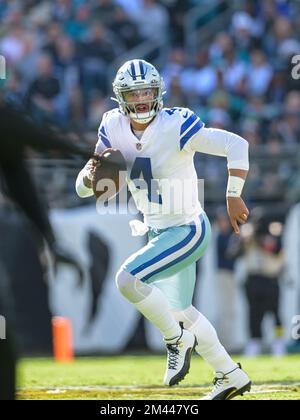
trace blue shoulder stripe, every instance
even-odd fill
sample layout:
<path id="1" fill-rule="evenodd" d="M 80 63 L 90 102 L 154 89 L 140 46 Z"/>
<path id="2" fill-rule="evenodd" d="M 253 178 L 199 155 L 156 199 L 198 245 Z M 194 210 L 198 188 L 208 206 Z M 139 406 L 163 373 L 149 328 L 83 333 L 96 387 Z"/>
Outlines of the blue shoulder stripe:
<path id="1" fill-rule="evenodd" d="M 104 125 L 102 125 L 99 130 L 98 135 L 98 137 L 103 143 L 107 148 L 111 148 L 112 147 L 107 135 Z"/>
<path id="2" fill-rule="evenodd" d="M 181 125 L 180 136 L 195 122 L 198 117 L 193 113 L 185 122 Z"/>
<path id="3" fill-rule="evenodd" d="M 112 148 L 112 147 L 108 139 L 101 135 L 99 136 L 104 145 L 108 148 Z"/>
<path id="4" fill-rule="evenodd" d="M 107 148 L 112 148 L 111 144 L 110 144 L 109 140 L 100 134 L 99 137 L 103 143 Z"/>
<path id="5" fill-rule="evenodd" d="M 111 144 L 107 137 L 106 138 L 106 133 L 104 127 L 103 127 L 99 130 L 98 135 L 98 137 L 103 143 L 107 148 L 112 148 Z M 105 135 L 103 134 L 105 133 Z M 103 132 L 104 130 L 104 133 Z"/>
<path id="6" fill-rule="evenodd" d="M 203 122 L 200 120 L 180 139 L 180 150 L 182 150 L 185 145 L 190 139 L 190 138 L 198 132 L 203 126 Z"/>
<path id="7" fill-rule="evenodd" d="M 100 129 L 100 131 L 102 134 L 102 135 L 108 139 L 108 137 L 105 130 L 104 126 L 103 125 Z"/>

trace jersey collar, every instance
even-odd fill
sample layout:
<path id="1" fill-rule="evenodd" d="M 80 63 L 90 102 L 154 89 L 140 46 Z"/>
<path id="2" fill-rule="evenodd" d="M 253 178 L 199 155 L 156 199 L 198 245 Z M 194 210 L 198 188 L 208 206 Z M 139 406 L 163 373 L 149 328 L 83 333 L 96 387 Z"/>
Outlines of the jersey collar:
<path id="1" fill-rule="evenodd" d="M 158 113 L 147 127 L 144 132 L 141 138 L 142 139 L 138 139 L 133 132 L 131 127 L 130 120 L 127 116 L 126 119 L 126 134 L 128 134 L 128 137 L 130 142 L 134 148 L 138 151 L 143 151 L 145 145 L 148 144 L 153 136 L 153 133 L 160 119 L 160 113 Z M 141 144 L 141 148 L 137 147 L 137 144 Z"/>

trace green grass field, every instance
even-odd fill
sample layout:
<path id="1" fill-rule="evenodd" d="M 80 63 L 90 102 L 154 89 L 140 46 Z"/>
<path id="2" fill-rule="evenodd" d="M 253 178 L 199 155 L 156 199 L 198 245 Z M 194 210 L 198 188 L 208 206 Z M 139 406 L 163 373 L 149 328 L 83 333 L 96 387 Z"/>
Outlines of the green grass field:
<path id="1" fill-rule="evenodd" d="M 162 385 L 165 365 L 165 356 L 123 356 L 92 358 L 79 358 L 69 364 L 58 364 L 49 359 L 23 359 L 19 365 L 19 384 L 18 399 L 86 399 L 109 400 L 119 399 L 124 400 L 152 400 L 157 399 L 161 400 L 200 399 L 210 390 L 213 376 L 211 371 L 198 356 L 194 355 L 189 375 L 178 386 L 169 388 Z M 252 392 L 239 399 L 252 400 L 300 400 L 300 354 L 282 358 L 260 357 L 255 359 L 237 358 L 251 377 L 253 384 Z"/>

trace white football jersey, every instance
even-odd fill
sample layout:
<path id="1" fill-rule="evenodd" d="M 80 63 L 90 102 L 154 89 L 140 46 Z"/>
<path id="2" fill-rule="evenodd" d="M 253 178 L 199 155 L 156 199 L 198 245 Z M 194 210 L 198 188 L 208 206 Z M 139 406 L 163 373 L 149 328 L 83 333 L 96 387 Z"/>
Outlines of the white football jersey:
<path id="1" fill-rule="evenodd" d="M 196 171 L 194 166 L 193 157 L 195 152 L 189 145 L 190 140 L 200 131 L 204 125 L 200 118 L 187 108 L 163 108 L 145 130 L 140 141 L 131 130 L 130 119 L 123 114 L 116 108 L 104 114 L 98 133 L 98 140 L 95 151 L 99 153 L 109 147 L 120 150 L 127 163 L 127 182 L 137 207 L 144 214 L 144 220 L 147 225 L 157 229 L 162 229 L 172 226 L 185 224 L 195 220 L 202 210 L 198 197 L 198 183 Z"/>

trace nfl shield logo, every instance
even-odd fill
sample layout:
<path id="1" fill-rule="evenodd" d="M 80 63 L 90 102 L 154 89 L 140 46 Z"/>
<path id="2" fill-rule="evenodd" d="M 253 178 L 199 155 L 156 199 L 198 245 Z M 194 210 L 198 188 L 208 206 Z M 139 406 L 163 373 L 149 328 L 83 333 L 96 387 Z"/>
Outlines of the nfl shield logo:
<path id="1" fill-rule="evenodd" d="M 141 143 L 137 143 L 136 146 L 137 150 L 139 150 L 139 152 L 142 148 L 142 144 Z"/>

